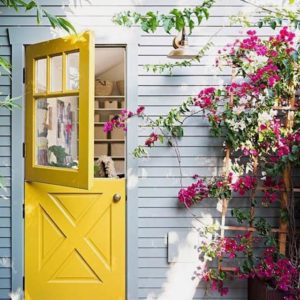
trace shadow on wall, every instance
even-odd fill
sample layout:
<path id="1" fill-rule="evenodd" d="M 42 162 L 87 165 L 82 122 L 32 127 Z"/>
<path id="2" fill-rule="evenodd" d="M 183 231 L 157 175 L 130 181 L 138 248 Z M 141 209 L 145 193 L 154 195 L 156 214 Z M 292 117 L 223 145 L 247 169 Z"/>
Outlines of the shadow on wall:
<path id="1" fill-rule="evenodd" d="M 205 259 L 200 259 L 198 249 L 199 245 L 204 242 L 196 228 L 199 227 L 199 221 L 204 224 L 212 224 L 213 218 L 209 215 L 203 215 L 198 219 L 193 219 L 192 224 L 193 228 L 188 231 L 186 230 L 171 232 L 168 233 L 168 263 L 170 263 L 170 267 L 166 274 L 166 282 L 161 286 L 162 291 L 160 295 L 150 294 L 148 295 L 147 300 L 190 300 L 194 297 L 201 280 L 201 275 L 205 269 L 206 263 Z M 194 276 L 196 271 L 199 276 Z M 206 241 L 210 237 L 205 237 Z"/>

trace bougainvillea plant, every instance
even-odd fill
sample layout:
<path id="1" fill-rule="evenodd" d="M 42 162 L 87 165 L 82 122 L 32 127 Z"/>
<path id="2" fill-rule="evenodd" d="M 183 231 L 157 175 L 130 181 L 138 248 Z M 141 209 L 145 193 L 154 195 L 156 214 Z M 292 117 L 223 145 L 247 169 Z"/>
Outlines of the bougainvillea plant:
<path id="1" fill-rule="evenodd" d="M 230 66 L 234 71 L 233 81 L 222 87 L 207 87 L 200 91 L 196 97 L 190 97 L 178 108 L 172 109 L 166 116 L 152 119 L 144 113 L 144 108 L 140 107 L 136 113 L 125 113 L 108 122 L 105 127 L 108 131 L 116 127 L 125 128 L 126 119 L 138 114 L 152 131 L 144 143 L 133 152 L 136 157 L 146 156 L 148 148 L 158 143 L 166 143 L 176 149 L 177 140 L 184 136 L 184 123 L 189 117 L 198 115 L 206 119 L 214 136 L 224 137 L 225 147 L 232 149 L 227 172 L 218 177 L 206 178 L 194 176 L 195 182 L 187 187 L 182 187 L 178 193 L 179 202 L 188 208 L 207 199 L 213 198 L 230 200 L 235 195 L 242 197 L 249 195 L 250 206 L 275 207 L 272 205 L 280 202 L 281 192 L 284 187 L 283 180 L 283 173 L 287 168 L 291 169 L 299 163 L 300 153 L 300 142 L 299 81 L 300 71 L 299 46 L 294 33 L 284 26 L 278 34 L 267 39 L 260 39 L 254 30 L 248 30 L 246 39 L 238 40 L 219 51 L 216 67 Z M 286 299 L 299 299 L 300 295 L 299 283 L 300 249 L 299 244 L 295 254 L 288 258 L 280 254 L 278 242 L 271 225 L 266 219 L 251 216 L 248 209 L 233 208 L 231 213 L 237 222 L 250 229 L 243 235 L 233 237 L 222 237 L 215 232 L 213 239 L 202 243 L 199 247 L 200 256 L 219 261 L 224 256 L 236 262 L 236 268 L 229 273 L 211 267 L 208 263 L 204 273 L 197 274 L 201 279 L 211 283 L 211 288 L 218 291 L 224 296 L 229 290 L 224 284 L 227 279 L 257 277 L 263 280 L 270 286 L 283 292 Z M 286 126 L 286 119 L 291 110 L 294 115 L 294 126 Z M 288 220 L 288 215 L 294 213 L 287 208 L 280 211 L 281 218 Z M 255 196 L 256 189 L 262 192 L 262 197 Z M 266 250 L 262 253 L 257 251 L 263 244 Z M 180 153 L 177 147 L 176 152 L 180 167 Z"/>

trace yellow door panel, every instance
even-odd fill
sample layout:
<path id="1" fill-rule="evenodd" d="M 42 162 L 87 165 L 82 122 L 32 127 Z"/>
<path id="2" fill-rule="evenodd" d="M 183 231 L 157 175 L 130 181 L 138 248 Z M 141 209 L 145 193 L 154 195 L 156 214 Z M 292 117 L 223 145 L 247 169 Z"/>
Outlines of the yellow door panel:
<path id="1" fill-rule="evenodd" d="M 125 180 L 106 180 L 94 180 L 93 189 L 85 190 L 41 183 L 25 183 L 25 294 L 26 300 L 83 300 L 87 299 L 120 300 L 125 300 Z M 116 192 L 122 195 L 120 202 L 113 202 L 113 196 Z"/>

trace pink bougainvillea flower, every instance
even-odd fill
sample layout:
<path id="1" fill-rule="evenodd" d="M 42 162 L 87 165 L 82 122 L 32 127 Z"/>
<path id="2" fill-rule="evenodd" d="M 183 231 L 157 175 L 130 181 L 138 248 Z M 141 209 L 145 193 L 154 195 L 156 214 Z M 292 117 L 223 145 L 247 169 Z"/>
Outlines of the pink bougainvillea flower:
<path id="1" fill-rule="evenodd" d="M 149 138 L 145 141 L 145 145 L 149 147 L 150 147 L 158 140 L 158 136 L 157 134 L 153 132 L 153 133 L 150 134 Z"/>
<path id="2" fill-rule="evenodd" d="M 137 115 L 140 115 L 144 112 L 145 108 L 144 106 L 140 106 L 137 108 L 137 112 L 136 110 Z"/>
<path id="3" fill-rule="evenodd" d="M 113 123 L 108 121 L 107 123 L 106 121 L 103 127 L 103 131 L 107 133 L 113 130 Z"/>
<path id="4" fill-rule="evenodd" d="M 249 30 L 246 32 L 249 36 L 253 36 L 256 35 L 256 31 L 254 30 Z"/>
<path id="5" fill-rule="evenodd" d="M 211 108 L 212 105 L 214 101 L 214 96 L 216 89 L 213 87 L 208 87 L 210 88 L 206 88 L 200 91 L 198 95 L 194 100 L 194 105 L 199 107 L 203 109 Z"/>
<path id="6" fill-rule="evenodd" d="M 241 195 L 243 195 L 248 191 L 254 188 L 256 184 L 256 178 L 248 175 L 247 176 L 243 176 L 238 178 L 238 180 L 234 183 L 232 185 L 233 190 Z"/>
<path id="7" fill-rule="evenodd" d="M 268 83 L 270 87 L 273 87 L 274 86 L 276 82 L 280 81 L 280 79 L 281 79 L 279 75 L 272 75 L 274 76 L 270 76 L 268 79 Z"/>
<path id="8" fill-rule="evenodd" d="M 192 206 L 192 204 L 199 202 L 208 197 L 208 188 L 206 183 L 201 179 L 200 179 L 186 188 L 184 188 L 180 189 L 178 195 L 179 203 L 183 203 L 184 204 L 188 207 Z"/>
<path id="9" fill-rule="evenodd" d="M 120 128 L 124 130 L 122 131 L 127 131 L 127 120 L 135 116 L 139 116 L 142 115 L 145 109 L 145 107 L 143 106 L 139 106 L 136 111 L 137 112 L 133 112 L 126 109 L 122 109 L 119 115 L 115 115 L 112 119 L 104 123 L 103 130 L 105 132 L 110 132 L 115 128 Z"/>
<path id="10" fill-rule="evenodd" d="M 273 192 L 265 191 L 264 194 L 262 201 L 263 205 L 268 206 L 266 205 L 271 204 L 277 201 L 278 200 L 278 196 L 276 192 Z"/>

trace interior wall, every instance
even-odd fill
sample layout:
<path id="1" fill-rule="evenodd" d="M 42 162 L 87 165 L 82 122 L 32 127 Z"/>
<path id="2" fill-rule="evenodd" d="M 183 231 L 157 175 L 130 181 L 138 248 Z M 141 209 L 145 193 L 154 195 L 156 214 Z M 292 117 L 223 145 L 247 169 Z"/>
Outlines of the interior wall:
<path id="1" fill-rule="evenodd" d="M 117 87 L 116 82 L 116 81 L 123 80 L 124 80 L 124 62 L 123 62 L 119 64 L 106 71 L 103 73 L 97 74 L 97 71 L 96 74 L 96 78 L 100 78 L 98 79 L 113 81 L 114 83 L 112 95 L 116 95 L 120 94 Z"/>

